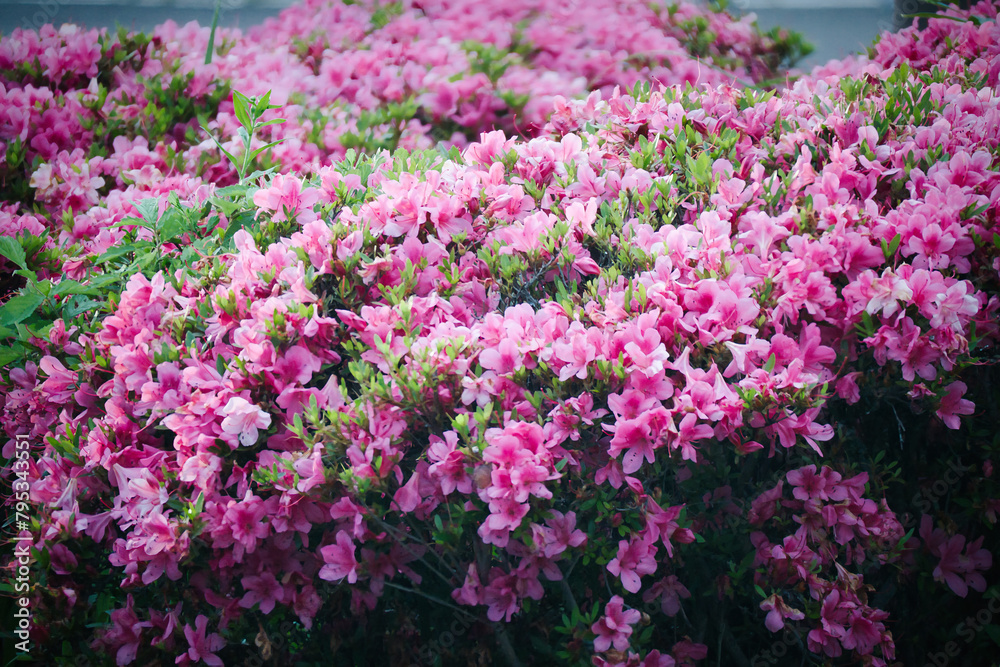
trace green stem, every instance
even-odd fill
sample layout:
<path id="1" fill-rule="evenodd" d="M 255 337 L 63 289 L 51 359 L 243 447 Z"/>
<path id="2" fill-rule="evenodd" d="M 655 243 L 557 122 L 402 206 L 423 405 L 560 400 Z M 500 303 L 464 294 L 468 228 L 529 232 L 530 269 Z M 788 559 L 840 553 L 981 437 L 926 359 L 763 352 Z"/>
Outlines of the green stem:
<path id="1" fill-rule="evenodd" d="M 418 590 L 395 584 L 389 581 L 385 581 L 384 586 L 391 588 L 407 593 L 419 596 L 449 608 L 471 619 L 477 619 L 475 615 L 453 604 L 435 596 L 430 595 Z"/>
<path id="2" fill-rule="evenodd" d="M 207 65 L 211 64 L 214 50 L 215 35 L 220 13 L 221 4 L 221 0 L 216 0 L 216 2 L 209 39 L 206 51 L 204 64 Z"/>
<path id="3" fill-rule="evenodd" d="M 396 535 L 400 544 L 408 553 L 419 561 L 446 584 L 450 586 L 455 583 L 439 571 L 426 560 L 422 555 L 418 555 L 414 550 L 410 548 L 406 541 L 407 537 L 421 545 L 428 551 L 432 551 L 428 545 L 414 535 L 409 535 L 399 530 L 373 515 L 371 515 L 382 527 Z"/>

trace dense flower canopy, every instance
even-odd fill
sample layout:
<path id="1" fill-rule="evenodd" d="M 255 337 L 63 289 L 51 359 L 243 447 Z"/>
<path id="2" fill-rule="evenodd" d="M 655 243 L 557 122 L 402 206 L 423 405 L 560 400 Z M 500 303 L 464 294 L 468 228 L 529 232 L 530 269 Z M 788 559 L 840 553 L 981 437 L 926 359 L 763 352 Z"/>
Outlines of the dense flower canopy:
<path id="1" fill-rule="evenodd" d="M 454 2 L 389 4 L 307 2 L 247 35 L 221 30 L 206 66 L 207 28 L 166 24 L 149 36 L 46 29 L 0 40 L 4 197 L 0 216 L 9 285 L 22 290 L 3 309 L 5 457 L 13 457 L 18 435 L 34 445 L 24 474 L 37 515 L 31 540 L 46 578 L 33 591 L 37 639 L 56 661 L 81 653 L 121 664 L 330 660 L 360 663 L 684 665 L 709 657 L 727 664 L 756 664 L 775 643 L 813 663 L 914 664 L 934 649 L 919 603 L 984 608 L 996 541 L 995 390 L 1000 236 L 994 231 L 1000 199 L 1000 35 L 993 3 L 881 39 L 869 55 L 826 65 L 773 91 L 756 87 L 798 43 L 694 6 L 594 2 L 572 11 L 545 2 Z M 934 477 L 958 460 L 959 480 L 938 493 Z M 965 656 L 989 655 L 982 636 Z"/>

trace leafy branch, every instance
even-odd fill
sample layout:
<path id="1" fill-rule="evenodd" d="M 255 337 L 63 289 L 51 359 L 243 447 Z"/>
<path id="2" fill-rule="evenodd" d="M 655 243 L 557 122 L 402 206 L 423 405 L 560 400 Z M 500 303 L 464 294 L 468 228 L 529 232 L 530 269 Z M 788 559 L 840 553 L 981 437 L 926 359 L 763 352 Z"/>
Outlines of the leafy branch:
<path id="1" fill-rule="evenodd" d="M 225 156 L 233 163 L 237 170 L 241 185 L 248 179 L 260 174 L 256 172 L 248 175 L 248 170 L 254 159 L 263 152 L 283 142 L 284 138 L 268 143 L 261 147 L 251 150 L 252 141 L 259 130 L 264 127 L 287 122 L 282 118 L 278 118 L 267 121 L 261 122 L 261 118 L 267 111 L 280 108 L 280 105 L 270 105 L 271 90 L 260 97 L 248 97 L 234 89 L 233 94 L 234 111 L 241 126 L 237 133 L 243 144 L 243 153 L 241 159 L 237 159 L 234 155 L 225 149 L 222 144 L 206 126 L 201 127 L 212 139 Z"/>

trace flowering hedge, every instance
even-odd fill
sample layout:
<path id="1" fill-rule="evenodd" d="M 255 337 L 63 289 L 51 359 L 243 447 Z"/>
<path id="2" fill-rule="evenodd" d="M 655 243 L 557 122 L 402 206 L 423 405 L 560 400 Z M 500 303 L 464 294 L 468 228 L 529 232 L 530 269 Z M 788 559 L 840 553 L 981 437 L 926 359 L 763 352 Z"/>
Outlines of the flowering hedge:
<path id="1" fill-rule="evenodd" d="M 774 42 L 721 15 L 628 2 L 565 13 L 557 4 L 303 5 L 246 38 L 223 32 L 211 65 L 200 64 L 208 31 L 165 25 L 152 36 L 21 32 L 0 43 L 0 69 L 31 83 L 3 85 L 20 134 L 7 137 L 3 253 L 21 292 L 3 306 L 5 457 L 13 456 L 15 435 L 28 436 L 36 584 L 31 590 L 36 648 L 50 664 L 150 664 L 496 664 L 692 665 L 703 659 L 722 664 L 922 664 L 958 650 L 966 664 L 985 664 L 1000 633 L 991 555 L 996 546 L 997 372 L 1000 166 L 1000 32 L 993 3 L 881 39 L 869 56 L 827 65 L 774 93 L 731 83 L 773 69 L 794 39 Z"/>

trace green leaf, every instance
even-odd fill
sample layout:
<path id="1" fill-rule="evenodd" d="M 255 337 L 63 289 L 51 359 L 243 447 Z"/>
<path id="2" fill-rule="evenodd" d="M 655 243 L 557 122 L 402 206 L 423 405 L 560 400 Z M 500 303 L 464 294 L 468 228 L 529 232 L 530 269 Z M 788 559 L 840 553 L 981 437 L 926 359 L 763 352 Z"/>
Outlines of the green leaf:
<path id="1" fill-rule="evenodd" d="M 252 186 L 248 185 L 241 185 L 237 185 L 227 186 L 216 190 L 216 195 L 228 197 L 231 196 L 236 197 L 246 195 Z"/>
<path id="2" fill-rule="evenodd" d="M 161 220 L 160 225 L 160 240 L 163 242 L 170 241 L 188 231 L 190 226 L 181 212 L 175 209 L 168 209 Z"/>
<path id="3" fill-rule="evenodd" d="M 233 99 L 235 115 L 242 126 L 249 132 L 252 127 L 252 123 L 250 115 L 250 101 L 248 97 L 238 91 L 233 90 Z"/>
<path id="4" fill-rule="evenodd" d="M 927 18 L 944 19 L 959 22 L 971 22 L 975 25 L 980 25 L 981 21 L 978 17 L 972 16 L 968 18 L 963 18 L 943 15 L 932 12 L 920 12 L 916 13 L 903 15 L 903 18 Z"/>
<path id="5" fill-rule="evenodd" d="M 159 198 L 154 197 L 150 197 L 137 202 L 133 202 L 133 204 L 139 212 L 142 218 L 148 222 L 155 225 L 159 219 Z"/>
<path id="6" fill-rule="evenodd" d="M 84 312 L 100 310 L 106 305 L 106 301 L 95 299 L 84 299 L 75 302 L 73 305 L 65 309 L 63 315 L 68 318 L 72 318 L 77 316 Z"/>
<path id="7" fill-rule="evenodd" d="M 90 286 L 86 286 L 74 280 L 63 279 L 61 282 L 55 285 L 51 293 L 52 296 L 69 295 L 86 295 L 95 296 L 101 294 L 100 290 Z"/>
<path id="8" fill-rule="evenodd" d="M 898 234 L 886 245 L 884 239 L 882 242 L 883 250 L 886 256 L 887 261 L 894 257 L 901 242 L 902 235 Z"/>
<path id="9" fill-rule="evenodd" d="M 220 150 L 230 161 L 234 165 L 238 164 L 237 159 L 230 152 L 226 150 L 218 140 L 212 134 L 210 130 L 203 125 L 202 124 L 201 129 L 206 132 Z"/>
<path id="10" fill-rule="evenodd" d="M 23 276 L 29 283 L 34 283 L 38 282 L 36 272 L 29 269 L 19 269 L 14 272 L 14 275 Z"/>
<path id="11" fill-rule="evenodd" d="M 5 347 L 0 347 L 0 367 L 5 367 L 16 360 L 21 358 L 23 353 L 11 347 L 3 346 Z"/>
<path id="12" fill-rule="evenodd" d="M 7 326 L 18 324 L 32 315 L 45 298 L 42 294 L 33 291 L 15 297 L 11 299 L 0 308 L 0 325 Z"/>
<path id="13" fill-rule="evenodd" d="M 773 353 L 771 353 L 764 367 L 764 369 L 767 373 L 771 373 L 774 369 L 776 364 L 776 355 Z"/>
<path id="14" fill-rule="evenodd" d="M 268 90 L 255 104 L 253 110 L 255 119 L 259 117 L 263 112 L 271 108 L 278 108 L 276 107 L 272 107 L 269 103 L 272 90 Z"/>
<path id="15" fill-rule="evenodd" d="M 229 242 L 237 231 L 241 229 L 245 229 L 254 222 L 254 217 L 252 213 L 248 212 L 244 212 L 231 219 L 222 240 L 224 244 Z"/>
<path id="16" fill-rule="evenodd" d="M 895 549 L 897 550 L 901 550 L 903 546 L 907 543 L 912 536 L 914 532 L 914 528 L 911 528 L 898 542 Z"/>
<path id="17" fill-rule="evenodd" d="M 0 237 L 0 255 L 2 255 L 22 269 L 27 268 L 25 251 L 18 241 L 12 237 Z"/>
<path id="18" fill-rule="evenodd" d="M 869 336 L 873 335 L 875 330 L 873 321 L 870 314 L 866 311 L 862 311 L 862 318 L 865 329 Z"/>
<path id="19" fill-rule="evenodd" d="M 287 139 L 282 139 L 267 144 L 255 150 L 250 154 L 249 159 L 251 160 L 255 159 L 258 155 L 264 151 L 277 145 L 284 142 Z"/>
<path id="20" fill-rule="evenodd" d="M 269 176 L 277 170 L 276 166 L 269 168 L 265 170 L 256 170 L 245 177 L 245 180 L 252 181 L 262 176 Z M 255 190 L 260 188 L 254 188 Z"/>
<path id="21" fill-rule="evenodd" d="M 129 226 L 132 227 L 144 227 L 149 229 L 153 228 L 149 224 L 145 224 L 145 221 L 141 218 L 129 216 L 113 224 L 110 228 L 117 228 Z"/>
<path id="22" fill-rule="evenodd" d="M 138 244 L 126 244 L 126 245 L 114 247 L 104 253 L 95 260 L 95 263 L 100 264 L 104 263 L 108 261 L 136 251 L 138 250 Z"/>
<path id="23" fill-rule="evenodd" d="M 215 36 L 221 7 L 221 0 L 217 0 L 216 3 L 208 42 L 204 62 L 205 66 L 211 64 L 214 51 Z"/>
<path id="24" fill-rule="evenodd" d="M 106 274 L 104 275 L 95 276 L 89 279 L 90 285 L 96 288 L 102 288 L 110 284 L 116 283 L 120 281 L 121 277 L 114 274 Z"/>

